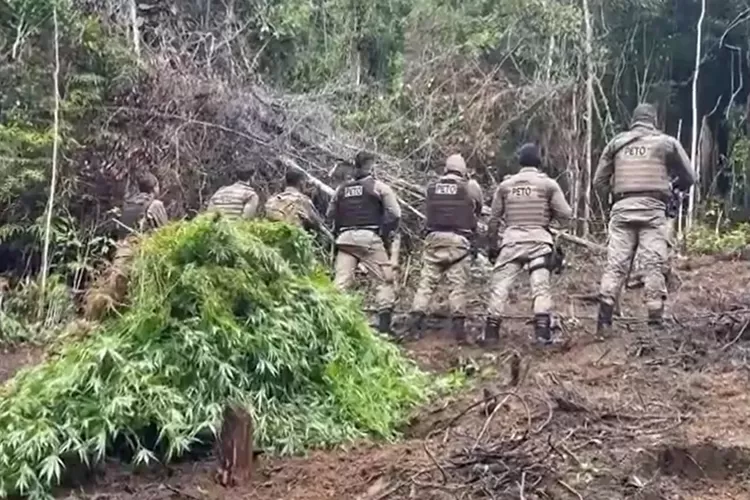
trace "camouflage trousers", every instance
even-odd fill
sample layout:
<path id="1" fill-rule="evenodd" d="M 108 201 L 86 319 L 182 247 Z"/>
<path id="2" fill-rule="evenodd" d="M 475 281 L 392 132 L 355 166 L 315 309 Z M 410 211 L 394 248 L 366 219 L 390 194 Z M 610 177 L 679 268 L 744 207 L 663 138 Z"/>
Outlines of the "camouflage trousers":
<path id="1" fill-rule="evenodd" d="M 471 259 L 466 251 L 464 255 L 457 262 L 451 263 L 435 262 L 424 260 L 418 288 L 412 303 L 412 312 L 427 313 L 430 302 L 440 282 L 441 278 L 445 277 L 449 290 L 448 298 L 451 315 L 455 317 L 465 317 L 467 300 L 466 296 L 467 286 L 470 280 L 471 266 Z"/>
<path id="2" fill-rule="evenodd" d="M 550 245 L 537 243 L 519 243 L 514 245 L 503 247 L 498 258 L 491 280 L 491 295 L 488 307 L 488 315 L 492 318 L 498 318 L 502 316 L 508 301 L 509 292 L 514 281 L 528 268 L 532 300 L 533 314 L 541 314 L 550 313 L 553 305 L 550 290 L 550 270 L 546 267 L 547 255 L 552 251 Z"/>
<path id="3" fill-rule="evenodd" d="M 667 240 L 667 254 L 662 271 L 665 277 L 667 290 L 671 290 L 670 282 L 672 275 L 672 266 L 676 252 L 677 241 L 674 232 L 674 219 L 668 219 L 665 225 L 665 236 Z M 645 276 L 643 258 L 644 252 L 641 246 L 638 247 L 629 280 L 626 285 L 629 288 L 634 288 L 643 287 L 645 283 Z"/>
<path id="4" fill-rule="evenodd" d="M 127 294 L 128 284 L 128 271 L 134 257 L 138 241 L 137 236 L 129 236 L 117 242 L 115 255 L 111 265 L 101 274 L 97 277 L 91 287 L 87 290 L 84 302 L 84 316 L 87 320 L 96 321 L 101 319 L 109 312 L 116 309 L 123 304 Z"/>
<path id="5" fill-rule="evenodd" d="M 667 297 L 667 292 L 664 272 L 668 254 L 667 219 L 663 211 L 653 210 L 635 210 L 614 213 L 611 218 L 609 228 L 607 263 L 600 287 L 600 297 L 603 302 L 614 305 L 636 252 L 641 251 L 641 256 L 638 263 L 643 273 L 646 305 L 649 311 L 662 311 Z"/>
<path id="6" fill-rule="evenodd" d="M 353 282 L 357 267 L 361 262 L 370 274 L 377 280 L 376 306 L 379 312 L 393 308 L 395 301 L 394 274 L 393 268 L 383 245 L 381 244 L 369 247 L 339 246 L 336 256 L 334 265 L 335 273 L 334 284 L 340 290 L 344 291 L 350 288 Z"/>

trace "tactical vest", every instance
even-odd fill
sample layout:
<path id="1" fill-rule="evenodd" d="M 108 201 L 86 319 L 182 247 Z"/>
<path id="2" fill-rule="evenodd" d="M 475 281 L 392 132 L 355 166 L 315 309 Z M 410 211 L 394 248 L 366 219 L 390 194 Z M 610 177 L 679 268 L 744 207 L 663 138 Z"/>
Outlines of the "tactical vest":
<path id="1" fill-rule="evenodd" d="M 231 185 L 222 187 L 216 191 L 209 201 L 208 209 L 220 212 L 230 217 L 241 217 L 246 203 L 251 200 L 253 196 L 257 196 L 254 190 L 246 184 L 239 182 Z"/>
<path id="2" fill-rule="evenodd" d="M 126 199 L 124 203 L 121 216 L 119 220 L 125 226 L 135 231 L 139 232 L 143 230 L 143 220 L 151 203 L 154 199 L 153 195 L 145 193 L 139 193 Z M 117 232 L 121 237 L 130 233 L 125 227 L 118 226 Z"/>
<path id="3" fill-rule="evenodd" d="M 614 160 L 614 181 L 613 192 L 616 196 L 620 195 L 644 193 L 661 193 L 665 200 L 669 195 L 670 191 L 668 171 L 665 156 L 665 138 L 662 134 L 646 132 L 644 135 L 631 142 L 627 142 L 616 154 Z M 632 131 L 622 140 L 626 141 L 639 131 Z"/>
<path id="4" fill-rule="evenodd" d="M 284 222 L 297 225 L 301 225 L 301 221 L 299 215 L 299 198 L 302 194 L 286 191 L 272 197 L 266 202 L 265 209 L 266 216 L 270 221 Z"/>
<path id="5" fill-rule="evenodd" d="M 506 226 L 527 227 L 549 227 L 551 216 L 548 186 L 543 177 L 531 178 L 525 175 L 521 178 L 518 174 L 509 179 L 504 190 L 504 197 L 505 219 Z"/>
<path id="6" fill-rule="evenodd" d="M 348 182 L 342 185 L 336 204 L 335 217 L 336 225 L 339 229 L 352 228 L 358 228 L 379 229 L 383 213 L 383 205 L 375 190 L 375 179 L 371 177 Z"/>
<path id="7" fill-rule="evenodd" d="M 439 231 L 462 233 L 469 233 L 475 231 L 477 223 L 474 208 L 474 200 L 469 196 L 467 180 L 448 177 L 443 177 L 429 185 L 427 191 L 426 224 L 428 232 Z"/>

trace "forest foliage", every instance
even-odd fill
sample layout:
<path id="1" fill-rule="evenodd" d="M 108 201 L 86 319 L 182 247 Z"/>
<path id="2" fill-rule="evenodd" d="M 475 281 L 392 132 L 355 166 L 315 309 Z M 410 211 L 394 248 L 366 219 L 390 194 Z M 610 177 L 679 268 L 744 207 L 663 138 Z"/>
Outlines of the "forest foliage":
<path id="1" fill-rule="evenodd" d="M 233 129 L 239 119 L 206 114 L 203 96 L 256 85 L 271 89 L 291 103 L 313 102 L 309 115 L 332 116 L 337 126 L 351 134 L 356 143 L 381 153 L 391 171 L 419 182 L 450 153 L 461 152 L 489 192 L 499 177 L 516 169 L 513 152 L 521 141 L 538 140 L 546 154 L 546 167 L 560 181 L 574 206 L 580 209 L 585 176 L 585 43 L 582 4 L 579 0 L 398 0 L 362 3 L 349 0 L 269 0 L 126 2 L 111 0 L 9 0 L 0 5 L 0 252 L 7 270 L 21 275 L 35 272 L 39 265 L 41 216 L 48 193 L 52 137 L 52 74 L 55 68 L 52 8 L 57 8 L 59 23 L 61 118 L 60 192 L 55 217 L 52 270 L 70 284 L 80 281 L 82 272 L 71 269 L 71 262 L 90 273 L 108 253 L 113 243 L 104 237 L 109 210 L 120 203 L 138 171 L 159 169 L 170 176 L 169 195 L 186 201 L 167 207 L 176 218 L 201 208 L 200 203 L 223 177 L 216 169 L 234 168 L 247 159 L 229 148 L 238 137 L 234 136 L 212 150 L 212 135 L 199 136 L 194 123 L 223 119 L 217 125 Z M 663 128 L 675 135 L 681 122 L 683 143 L 689 135 L 689 106 L 699 2 L 670 0 L 589 0 L 593 21 L 594 117 L 593 160 L 606 141 L 627 124 L 634 104 L 646 99 L 659 105 Z M 699 96 L 700 115 L 710 115 L 718 146 L 729 158 L 732 193 L 722 211 L 734 216 L 750 209 L 750 181 L 744 106 L 747 95 L 748 11 L 743 1 L 711 2 L 705 27 Z M 191 94 L 168 96 L 169 79 L 189 75 L 196 83 Z M 160 134 L 158 116 L 184 120 L 169 139 Z M 593 204 L 590 212 L 600 230 L 602 206 Z M 711 178 L 701 187 L 705 197 L 717 194 Z M 186 175 L 183 169 L 188 161 L 203 170 Z"/>
<path id="2" fill-rule="evenodd" d="M 431 383 L 394 345 L 372 331 L 356 299 L 339 293 L 316 260 L 312 238 L 298 228 L 270 222 L 239 223 L 209 214 L 190 221 L 174 223 L 141 241 L 132 264 L 127 309 L 91 329 L 73 330 L 59 341 L 46 361 L 19 374 L 0 389 L 0 428 L 5 429 L 0 445 L 0 497 L 15 493 L 41 498 L 79 463 L 93 466 L 110 456 L 146 465 L 157 460 L 167 461 L 210 444 L 219 427 L 225 403 L 230 400 L 252 411 L 256 446 L 285 455 L 366 437 L 392 438 L 414 404 L 424 399 Z"/>

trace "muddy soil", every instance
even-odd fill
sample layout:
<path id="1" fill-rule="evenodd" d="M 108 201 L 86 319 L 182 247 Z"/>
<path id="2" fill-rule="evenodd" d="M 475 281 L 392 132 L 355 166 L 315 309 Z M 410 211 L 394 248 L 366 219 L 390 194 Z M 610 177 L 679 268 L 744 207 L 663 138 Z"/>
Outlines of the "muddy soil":
<path id="1" fill-rule="evenodd" d="M 38 362 L 42 359 L 44 351 L 43 347 L 28 345 L 19 345 L 15 346 L 11 346 L 0 349 L 0 384 L 10 378 L 22 368 L 26 366 L 32 365 Z"/>
<path id="2" fill-rule="evenodd" d="M 559 325 L 569 344 L 561 349 L 542 351 L 529 343 L 530 324 L 516 319 L 503 322 L 503 347 L 492 354 L 475 347 L 458 348 L 438 325 L 427 338 L 403 346 L 424 368 L 438 372 L 463 369 L 470 377 L 465 390 L 419 409 L 404 432 L 404 441 L 391 444 L 360 443 L 330 451 L 317 451 L 303 458 L 259 458 L 252 483 L 232 489 L 219 488 L 213 481 L 214 464 L 210 460 L 143 472 L 112 464 L 78 488 L 59 493 L 59 498 L 138 499 L 375 500 L 398 499 L 575 499 L 722 500 L 750 498 L 750 377 L 747 359 L 750 352 L 750 293 L 747 289 L 750 265 L 738 262 L 717 262 L 681 270 L 669 302 L 674 319 L 663 332 L 647 328 L 644 322 L 628 318 L 643 317 L 639 290 L 629 290 L 623 298 L 623 319 L 610 341 L 598 342 L 593 338 L 595 307 L 586 297 L 595 293 L 599 270 L 583 261 L 574 262 L 571 271 L 553 280 L 557 307 L 563 317 Z M 509 314 L 529 315 L 528 288 L 523 284 L 514 295 Z M 471 320 L 475 334 L 481 326 L 481 317 Z"/>

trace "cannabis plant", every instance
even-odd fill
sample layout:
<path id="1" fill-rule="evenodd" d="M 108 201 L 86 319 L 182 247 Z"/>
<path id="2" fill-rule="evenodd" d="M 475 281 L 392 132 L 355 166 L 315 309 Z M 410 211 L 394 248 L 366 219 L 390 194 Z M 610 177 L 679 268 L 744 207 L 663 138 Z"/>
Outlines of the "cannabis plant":
<path id="1" fill-rule="evenodd" d="M 219 428 L 222 409 L 228 402 L 244 404 L 254 416 L 256 445 L 284 455 L 364 437 L 392 438 L 407 409 L 425 396 L 426 377 L 400 355 L 398 350 L 371 330 L 356 300 L 337 292 L 315 259 L 312 240 L 302 231 L 280 223 L 232 221 L 205 215 L 193 221 L 174 223 L 142 241 L 130 270 L 129 308 L 76 342 L 67 344 L 51 359 L 16 376 L 0 390 L 0 496 L 12 493 L 43 498 L 65 473 L 66 463 L 91 465 L 109 456 L 128 457 L 137 464 L 170 460 L 210 441 Z"/>

